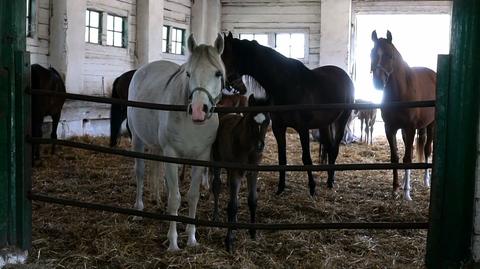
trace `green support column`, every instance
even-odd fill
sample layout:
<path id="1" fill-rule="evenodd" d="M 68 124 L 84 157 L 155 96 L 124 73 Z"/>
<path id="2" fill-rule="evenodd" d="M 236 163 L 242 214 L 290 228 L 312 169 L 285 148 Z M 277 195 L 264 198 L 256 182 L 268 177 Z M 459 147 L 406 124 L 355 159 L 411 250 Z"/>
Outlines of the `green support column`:
<path id="1" fill-rule="evenodd" d="M 476 160 L 477 156 L 477 143 L 479 115 L 480 69 L 480 0 L 453 0 L 451 47 L 450 57 L 444 58 L 438 63 L 445 67 L 439 74 L 439 83 L 437 105 L 437 127 L 434 176 L 432 180 L 432 188 L 430 214 L 431 224 L 428 235 L 426 263 L 429 268 L 459 268 L 464 264 L 470 262 L 472 257 L 473 217 Z"/>
<path id="2" fill-rule="evenodd" d="M 30 202 L 27 198 L 27 194 L 30 187 L 30 174 L 29 153 L 24 140 L 28 127 L 27 121 L 29 113 L 29 99 L 24 93 L 29 84 L 29 55 L 25 52 L 26 40 L 25 33 L 26 29 L 25 0 L 0 0 L 0 249 L 7 246 L 24 250 L 30 248 L 31 236 L 31 209 Z"/>

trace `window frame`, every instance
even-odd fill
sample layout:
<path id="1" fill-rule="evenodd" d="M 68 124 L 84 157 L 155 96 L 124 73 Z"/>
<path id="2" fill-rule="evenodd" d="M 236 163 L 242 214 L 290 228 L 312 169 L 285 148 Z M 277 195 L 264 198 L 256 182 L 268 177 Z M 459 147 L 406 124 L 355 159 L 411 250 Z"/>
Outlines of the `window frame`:
<path id="1" fill-rule="evenodd" d="M 85 40 L 85 42 L 90 44 L 101 45 L 103 44 L 102 39 L 102 35 L 103 29 L 102 24 L 103 26 L 102 20 L 103 22 L 103 12 L 93 9 L 86 8 L 86 13 L 89 13 L 89 20 L 88 25 L 86 22 L 85 25 L 85 29 L 86 33 L 88 30 L 88 40 Z M 90 38 L 90 30 L 92 29 L 97 29 L 98 31 L 98 42 L 96 43 L 91 41 Z M 91 26 L 91 14 L 92 12 L 97 13 L 99 17 L 98 22 L 98 27 Z"/>
<path id="2" fill-rule="evenodd" d="M 36 12 L 37 8 L 36 4 L 36 0 L 26 0 L 26 37 L 33 38 L 36 31 Z"/>
<path id="3" fill-rule="evenodd" d="M 186 36 L 186 29 L 181 28 L 170 25 L 163 25 L 162 30 L 162 53 L 166 53 L 174 55 L 184 56 L 185 54 Z M 180 43 L 178 40 L 172 40 L 174 35 L 176 39 L 177 33 L 176 31 L 181 31 L 181 37 L 182 39 Z M 163 48 L 163 43 L 165 40 L 163 37 L 163 32 L 166 28 L 167 31 L 166 48 Z M 179 43 L 180 45 L 180 53 L 177 53 L 176 49 Z M 175 30 L 175 34 L 173 34 L 173 33 Z"/>
<path id="4" fill-rule="evenodd" d="M 291 58 L 296 59 L 300 61 L 305 64 L 309 64 L 310 52 L 310 45 L 309 43 L 310 33 L 308 28 L 281 28 L 261 29 L 257 29 L 244 28 L 240 29 L 235 29 L 234 31 L 239 39 L 241 34 L 267 34 L 268 38 L 268 46 L 275 50 L 276 34 L 304 34 L 304 58 Z"/>
<path id="5" fill-rule="evenodd" d="M 111 47 L 122 48 L 126 48 L 128 43 L 127 27 L 126 22 L 127 24 L 127 17 L 121 16 L 111 13 L 106 12 L 106 30 L 105 32 L 106 36 L 105 45 Z M 120 32 L 116 30 L 115 29 L 115 24 L 116 18 L 120 18 L 121 19 L 122 29 Z M 119 46 L 115 45 L 115 33 L 120 33 L 121 35 L 121 45 Z M 113 29 L 109 31 L 108 24 L 108 20 L 109 16 L 114 18 L 113 19 Z M 108 33 L 111 32 L 113 33 L 112 39 L 113 37 L 112 44 L 108 44 Z"/>

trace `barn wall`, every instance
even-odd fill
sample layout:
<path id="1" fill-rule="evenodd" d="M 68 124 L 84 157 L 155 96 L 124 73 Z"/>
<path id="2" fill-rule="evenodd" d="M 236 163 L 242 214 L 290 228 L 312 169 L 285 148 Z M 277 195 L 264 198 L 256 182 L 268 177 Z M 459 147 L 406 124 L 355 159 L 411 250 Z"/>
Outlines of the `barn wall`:
<path id="1" fill-rule="evenodd" d="M 31 53 L 31 64 L 38 63 L 46 67 L 48 66 L 49 46 L 50 38 L 49 34 L 50 4 L 50 0 L 37 0 L 34 4 L 33 10 L 35 10 L 35 13 L 32 19 L 32 35 L 29 37 L 27 37 L 27 51 Z"/>
<path id="2" fill-rule="evenodd" d="M 190 26 L 191 22 L 192 0 L 164 0 L 164 15 L 163 17 L 164 21 L 164 25 L 169 26 L 185 29 L 185 37 L 186 39 L 191 31 Z M 179 64 L 183 64 L 187 59 L 187 55 L 178 55 L 167 53 L 163 53 L 164 60 L 169 60 L 175 62 Z M 161 49 L 161 44 L 159 44 L 158 49 Z"/>
<path id="3" fill-rule="evenodd" d="M 306 41 L 308 48 L 305 64 L 312 67 L 318 66 L 320 57 L 321 1 L 294 1 L 280 0 L 276 1 L 270 0 L 258 1 L 222 0 L 222 20 L 221 27 L 222 31 L 231 31 L 236 35 L 240 33 L 260 33 L 293 31 L 298 32 L 305 32 L 308 37 Z"/>
<path id="4" fill-rule="evenodd" d="M 89 0 L 87 3 L 87 8 L 102 12 L 106 18 L 106 13 L 127 18 L 128 26 L 128 46 L 124 48 L 113 47 L 104 45 L 86 43 L 83 67 L 83 73 L 84 87 L 82 93 L 85 94 L 111 96 L 111 87 L 114 79 L 124 72 L 134 68 L 135 60 L 134 51 L 135 53 L 136 29 L 136 0 Z M 103 30 L 102 39 L 106 43 L 106 32 Z M 85 11 L 78 11 L 84 14 Z"/>

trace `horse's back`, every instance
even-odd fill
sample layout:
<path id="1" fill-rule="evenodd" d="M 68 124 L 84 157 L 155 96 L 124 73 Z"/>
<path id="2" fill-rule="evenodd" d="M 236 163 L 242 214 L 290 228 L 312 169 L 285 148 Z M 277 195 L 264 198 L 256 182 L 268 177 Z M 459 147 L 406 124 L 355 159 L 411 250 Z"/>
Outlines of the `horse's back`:
<path id="1" fill-rule="evenodd" d="M 431 100 L 435 99 L 436 85 L 436 73 L 432 70 L 428 68 L 424 67 L 415 67 L 411 68 L 413 76 L 415 91 L 417 93 L 416 100 Z"/>
<path id="2" fill-rule="evenodd" d="M 332 99 L 331 102 L 346 103 L 352 103 L 354 100 L 354 86 L 352 81 L 349 76 L 344 70 L 339 67 L 331 65 L 327 65 L 316 68 L 312 70 L 319 79 L 323 84 L 322 87 L 328 88 L 330 97 Z"/>
<path id="3" fill-rule="evenodd" d="M 38 89 L 64 93 L 66 92 L 66 88 L 61 76 L 57 70 L 52 67 L 48 69 L 38 64 L 32 64 L 31 67 L 31 87 L 34 89 Z M 51 115 L 60 113 L 62 108 L 65 101 L 65 97 L 42 95 L 32 95 L 32 113 L 39 113 L 39 116 Z"/>

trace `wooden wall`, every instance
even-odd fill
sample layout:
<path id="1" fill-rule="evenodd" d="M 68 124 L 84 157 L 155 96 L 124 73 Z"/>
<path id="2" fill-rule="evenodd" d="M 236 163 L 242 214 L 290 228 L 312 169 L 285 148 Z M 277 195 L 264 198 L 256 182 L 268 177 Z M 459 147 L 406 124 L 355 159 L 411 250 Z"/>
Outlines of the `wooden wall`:
<path id="1" fill-rule="evenodd" d="M 27 49 L 31 54 L 31 63 L 38 63 L 48 67 L 49 41 L 49 29 L 50 7 L 50 0 L 36 0 L 33 9 L 35 10 L 35 14 L 33 18 L 32 35 L 29 37 L 27 37 Z"/>
<path id="2" fill-rule="evenodd" d="M 290 31 L 306 32 L 308 37 L 306 43 L 308 46 L 308 57 L 304 63 L 311 67 L 318 66 L 319 60 L 321 1 L 307 0 L 302 1 L 294 0 L 265 0 L 261 1 L 245 0 L 222 0 L 222 23 L 221 25 L 222 31 L 232 31 L 233 33 L 248 32 L 281 32 Z"/>

